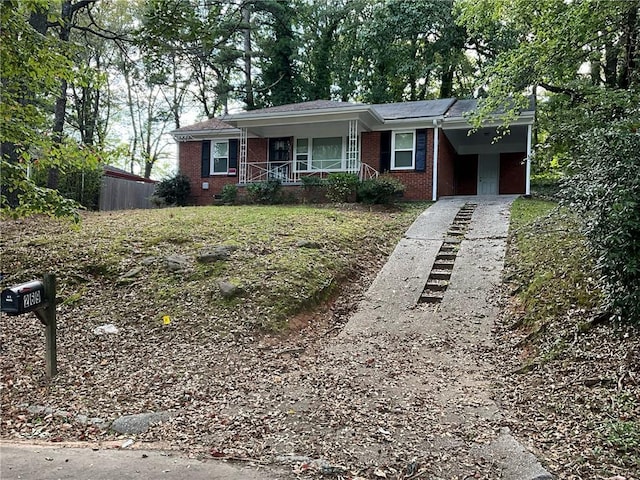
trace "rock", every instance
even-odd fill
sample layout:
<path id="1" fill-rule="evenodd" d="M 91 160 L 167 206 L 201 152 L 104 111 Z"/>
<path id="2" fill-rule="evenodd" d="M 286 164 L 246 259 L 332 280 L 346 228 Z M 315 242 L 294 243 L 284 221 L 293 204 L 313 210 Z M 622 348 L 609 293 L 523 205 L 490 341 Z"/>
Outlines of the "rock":
<path id="1" fill-rule="evenodd" d="M 121 434 L 138 434 L 146 432 L 151 424 L 156 423 L 160 423 L 168 420 L 171 416 L 166 412 L 151 412 L 141 414 L 127 415 L 114 420 L 110 428 Z"/>
<path id="2" fill-rule="evenodd" d="M 189 268 L 189 257 L 183 255 L 173 254 L 165 257 L 165 265 L 168 271 L 173 272 L 183 272 Z"/>
<path id="3" fill-rule="evenodd" d="M 97 335 L 102 335 L 115 334 L 119 333 L 119 330 L 115 325 L 111 324 L 107 324 L 96 327 L 93 331 L 93 333 Z"/>
<path id="4" fill-rule="evenodd" d="M 147 256 L 149 257 L 145 257 L 141 260 L 141 264 L 145 266 L 148 266 L 153 264 L 156 262 L 157 258 L 153 256 Z"/>
<path id="5" fill-rule="evenodd" d="M 218 284 L 219 291 L 223 298 L 227 298 L 227 299 L 231 298 L 235 296 L 240 292 L 240 288 L 236 285 L 226 280 L 221 280 Z"/>
<path id="6" fill-rule="evenodd" d="M 134 267 L 120 277 L 120 279 L 129 279 L 134 277 L 138 275 L 144 269 L 141 267 Z"/>
<path id="7" fill-rule="evenodd" d="M 238 247 L 231 245 L 221 245 L 213 248 L 209 247 L 203 248 L 195 259 L 201 263 L 212 263 L 216 261 L 225 261 L 229 259 L 231 253 L 238 249 Z"/>
<path id="8" fill-rule="evenodd" d="M 300 241 L 296 242 L 296 247 L 300 248 L 319 249 L 323 246 L 320 243 L 307 240 L 298 240 Z"/>

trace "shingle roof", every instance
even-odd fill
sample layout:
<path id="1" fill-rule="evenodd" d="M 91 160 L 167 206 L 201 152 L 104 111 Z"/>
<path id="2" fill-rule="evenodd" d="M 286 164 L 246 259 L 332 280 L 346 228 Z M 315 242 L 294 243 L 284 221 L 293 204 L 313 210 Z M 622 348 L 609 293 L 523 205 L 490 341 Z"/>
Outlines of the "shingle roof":
<path id="1" fill-rule="evenodd" d="M 377 104 L 372 106 L 384 120 L 393 120 L 419 118 L 432 117 L 436 117 L 444 115 L 452 104 L 455 102 L 455 99 L 441 99 L 437 100 L 429 100 L 409 102 L 382 104 Z"/>
<path id="2" fill-rule="evenodd" d="M 183 133 L 197 131 L 212 131 L 230 129 L 234 129 L 234 127 L 217 118 L 212 118 L 201 122 L 174 130 L 172 133 Z"/>
<path id="3" fill-rule="evenodd" d="M 239 117 L 245 115 L 257 115 L 286 112 L 295 112 L 313 110 L 345 108 L 357 106 L 366 106 L 362 104 L 347 102 L 341 102 L 325 100 L 317 100 L 313 101 L 269 107 L 261 109 L 248 111 L 232 115 L 232 117 Z"/>
<path id="4" fill-rule="evenodd" d="M 465 99 L 463 100 L 457 100 L 453 106 L 447 111 L 446 117 L 451 118 L 463 117 L 467 114 L 477 109 L 478 99 Z M 535 100 L 532 96 L 529 100 L 529 104 L 527 108 L 523 109 L 523 111 L 535 111 Z M 494 113 L 503 113 L 502 109 Z"/>

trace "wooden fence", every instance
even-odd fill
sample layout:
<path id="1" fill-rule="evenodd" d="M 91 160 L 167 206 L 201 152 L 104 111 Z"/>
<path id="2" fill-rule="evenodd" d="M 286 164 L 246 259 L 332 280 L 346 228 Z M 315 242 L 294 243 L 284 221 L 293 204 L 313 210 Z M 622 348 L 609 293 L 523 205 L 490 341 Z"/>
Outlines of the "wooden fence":
<path id="1" fill-rule="evenodd" d="M 105 175 L 103 177 L 99 203 L 99 211 L 105 211 L 131 209 L 148 209 L 156 207 L 149 199 L 153 194 L 155 187 L 155 183 L 147 183 L 113 177 Z"/>

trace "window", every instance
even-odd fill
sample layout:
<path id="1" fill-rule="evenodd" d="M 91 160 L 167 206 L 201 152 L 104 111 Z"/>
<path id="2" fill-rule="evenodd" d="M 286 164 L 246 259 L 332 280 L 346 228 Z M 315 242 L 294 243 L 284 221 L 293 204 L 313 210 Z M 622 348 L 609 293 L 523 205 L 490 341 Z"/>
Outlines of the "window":
<path id="1" fill-rule="evenodd" d="M 342 137 L 327 137 L 325 138 L 299 138 L 296 142 L 296 170 L 300 171 L 323 170 L 321 171 L 340 170 L 344 170 L 344 146 Z"/>
<path id="2" fill-rule="evenodd" d="M 229 146 L 228 141 L 218 141 L 212 142 L 212 151 L 211 174 L 228 174 L 229 158 Z"/>
<path id="3" fill-rule="evenodd" d="M 308 159 L 309 157 L 309 148 L 308 150 L 309 139 L 305 138 L 301 138 L 296 140 L 296 171 L 305 171 L 309 169 Z"/>
<path id="4" fill-rule="evenodd" d="M 410 131 L 406 132 L 394 132 L 392 138 L 392 150 L 391 169 L 399 170 L 402 169 L 414 169 L 414 161 L 415 157 L 414 153 L 414 132 Z"/>

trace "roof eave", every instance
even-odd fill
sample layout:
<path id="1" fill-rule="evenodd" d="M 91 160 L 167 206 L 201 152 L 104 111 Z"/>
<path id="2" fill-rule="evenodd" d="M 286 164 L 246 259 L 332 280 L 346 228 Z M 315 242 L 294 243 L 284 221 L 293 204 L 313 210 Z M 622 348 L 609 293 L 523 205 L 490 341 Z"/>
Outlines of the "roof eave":
<path id="1" fill-rule="evenodd" d="M 212 130 L 210 129 L 186 131 L 179 131 L 175 130 L 169 133 L 171 134 L 175 141 L 181 142 L 193 140 L 198 140 L 210 138 L 227 137 L 240 136 L 240 131 L 236 128 L 231 128 L 227 129 L 220 129 Z"/>

